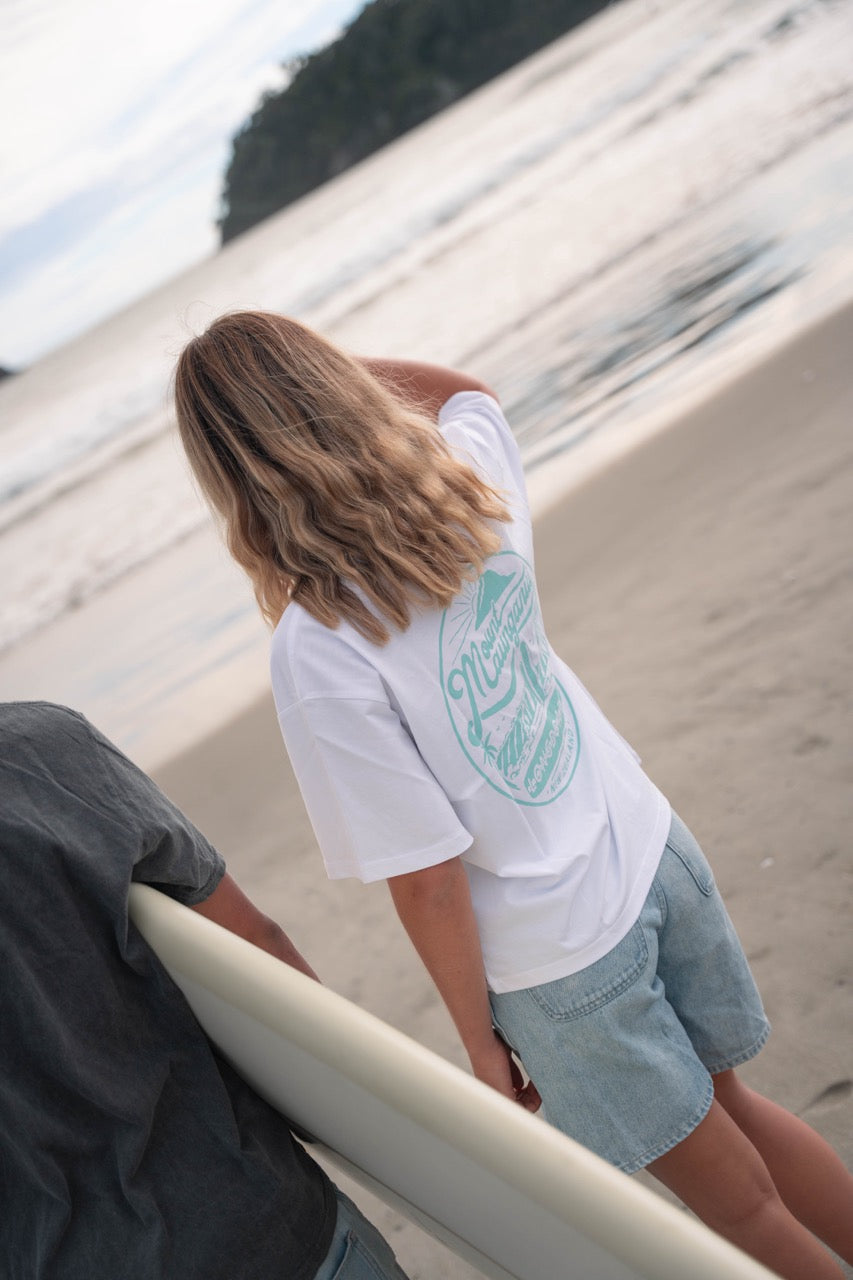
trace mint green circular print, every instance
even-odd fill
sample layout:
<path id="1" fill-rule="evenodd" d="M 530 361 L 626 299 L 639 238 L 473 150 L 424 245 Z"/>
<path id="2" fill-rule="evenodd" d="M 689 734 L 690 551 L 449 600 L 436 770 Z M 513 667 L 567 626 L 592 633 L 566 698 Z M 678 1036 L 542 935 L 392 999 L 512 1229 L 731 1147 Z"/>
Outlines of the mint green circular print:
<path id="1" fill-rule="evenodd" d="M 458 741 L 470 762 L 497 791 L 523 804 L 540 805 L 550 803 L 568 787 L 576 769 L 580 751 L 580 737 L 576 715 L 566 691 L 553 675 L 534 579 L 529 564 L 513 551 L 505 551 L 490 558 L 480 579 L 467 585 L 443 615 L 439 636 L 440 676 L 446 708 Z"/>

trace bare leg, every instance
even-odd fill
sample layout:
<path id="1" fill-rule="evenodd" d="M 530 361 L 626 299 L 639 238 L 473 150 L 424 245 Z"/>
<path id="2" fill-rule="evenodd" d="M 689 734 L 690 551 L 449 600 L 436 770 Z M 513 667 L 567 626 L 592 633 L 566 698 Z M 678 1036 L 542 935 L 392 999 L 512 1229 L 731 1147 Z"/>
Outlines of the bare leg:
<path id="1" fill-rule="evenodd" d="M 815 1238 L 786 1208 L 758 1151 L 718 1101 L 713 1102 L 708 1115 L 684 1141 L 648 1166 L 650 1172 L 668 1187 L 710 1227 L 786 1280 L 844 1280 L 840 1268 Z"/>
<path id="2" fill-rule="evenodd" d="M 718 1100 L 760 1154 L 784 1203 L 795 1217 L 849 1263 L 853 1265 L 853 1178 L 831 1146 L 803 1121 L 744 1085 L 733 1070 L 714 1076 L 715 1093 Z"/>

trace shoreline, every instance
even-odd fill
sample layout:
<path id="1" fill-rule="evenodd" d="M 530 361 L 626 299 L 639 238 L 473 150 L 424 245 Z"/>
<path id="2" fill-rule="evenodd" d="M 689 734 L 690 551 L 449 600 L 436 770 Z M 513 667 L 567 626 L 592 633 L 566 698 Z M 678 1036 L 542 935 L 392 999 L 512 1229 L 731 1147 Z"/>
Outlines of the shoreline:
<path id="1" fill-rule="evenodd" d="M 0 698 L 43 698 L 73 706 L 86 714 L 145 769 L 162 769 L 184 752 L 192 751 L 267 694 L 269 634 L 258 614 L 247 579 L 228 556 L 210 521 L 194 532 L 0 655 Z M 848 324 L 849 305 L 805 322 L 791 337 L 791 316 L 767 315 L 767 326 L 778 325 L 783 340 L 768 358 L 769 335 L 745 331 L 741 347 L 731 361 L 722 350 L 711 356 L 705 371 L 717 379 L 712 391 L 694 376 L 675 378 L 661 407 L 661 390 L 637 396 L 634 411 L 615 410 L 611 421 L 580 442 L 527 474 L 534 524 L 600 480 L 626 457 L 641 456 L 657 437 L 674 438 L 697 412 L 771 361 L 782 358 L 813 334 Z M 107 636 L 115 638 L 113 647 L 103 645 Z"/>

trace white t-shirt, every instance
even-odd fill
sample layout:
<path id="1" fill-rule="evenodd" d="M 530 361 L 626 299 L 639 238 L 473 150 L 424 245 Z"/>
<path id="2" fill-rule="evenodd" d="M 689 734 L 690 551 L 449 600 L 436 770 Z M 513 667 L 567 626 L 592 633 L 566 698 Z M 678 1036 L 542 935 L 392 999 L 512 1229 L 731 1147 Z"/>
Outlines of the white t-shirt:
<path id="1" fill-rule="evenodd" d="M 514 520 L 499 527 L 503 547 L 446 610 L 413 610 L 411 624 L 379 648 L 344 621 L 334 631 L 315 621 L 298 603 L 289 604 L 273 636 L 271 661 L 272 681 L 280 726 L 330 877 L 373 881 L 411 872 L 460 855 L 467 870 L 489 986 L 498 993 L 552 981 L 596 962 L 624 937 L 640 914 L 671 825 L 669 804 L 641 769 L 638 758 L 607 720 L 573 672 L 555 654 L 545 637 L 533 570 L 532 530 L 518 448 L 498 404 L 488 396 L 466 391 L 453 396 L 440 410 L 439 427 L 452 449 L 507 495 Z"/>

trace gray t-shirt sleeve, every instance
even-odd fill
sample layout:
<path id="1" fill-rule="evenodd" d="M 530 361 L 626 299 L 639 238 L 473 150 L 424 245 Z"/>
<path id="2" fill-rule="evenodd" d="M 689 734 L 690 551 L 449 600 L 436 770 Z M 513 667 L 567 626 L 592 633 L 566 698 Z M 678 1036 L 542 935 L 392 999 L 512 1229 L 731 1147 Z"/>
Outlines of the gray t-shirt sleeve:
<path id="1" fill-rule="evenodd" d="M 12 839 L 22 843 L 22 851 L 57 849 L 73 877 L 97 885 L 107 897 L 132 878 L 153 885 L 189 906 L 203 900 L 214 891 L 226 870 L 223 858 L 150 778 L 81 715 L 70 709 L 46 703 L 4 704 L 0 718 L 0 770 L 14 815 Z"/>
<path id="2" fill-rule="evenodd" d="M 204 901 L 215 890 L 225 873 L 225 860 L 205 837 L 168 798 L 153 781 L 95 729 L 88 726 L 100 748 L 107 782 L 114 802 L 124 820 L 132 822 L 143 835 L 139 842 L 131 873 L 133 880 L 149 884 L 189 906 Z"/>

